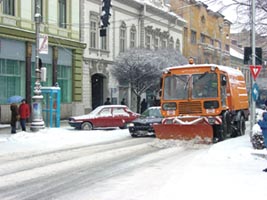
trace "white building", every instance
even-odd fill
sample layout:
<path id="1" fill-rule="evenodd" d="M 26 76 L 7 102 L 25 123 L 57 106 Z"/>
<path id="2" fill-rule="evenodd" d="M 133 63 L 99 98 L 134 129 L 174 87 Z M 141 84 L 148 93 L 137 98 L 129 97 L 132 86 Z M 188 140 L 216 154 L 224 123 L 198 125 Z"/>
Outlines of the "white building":
<path id="1" fill-rule="evenodd" d="M 81 42 L 87 43 L 87 47 L 84 51 L 83 66 L 83 92 L 82 103 L 79 112 L 87 112 L 103 103 L 109 96 L 114 104 L 119 104 L 122 98 L 125 98 L 130 108 L 136 111 L 135 104 L 135 97 L 131 95 L 127 86 L 120 86 L 111 74 L 109 70 L 114 60 L 120 53 L 125 51 L 129 48 L 136 47 L 143 47 L 153 49 L 170 47 L 178 49 L 182 52 L 183 46 L 183 28 L 186 21 L 177 15 L 169 11 L 169 8 L 163 4 L 163 1 L 157 0 L 112 0 L 112 10 L 106 37 L 100 37 L 100 30 L 99 26 L 100 22 L 100 17 L 102 10 L 102 0 L 81 0 L 81 20 L 80 18 Z"/>

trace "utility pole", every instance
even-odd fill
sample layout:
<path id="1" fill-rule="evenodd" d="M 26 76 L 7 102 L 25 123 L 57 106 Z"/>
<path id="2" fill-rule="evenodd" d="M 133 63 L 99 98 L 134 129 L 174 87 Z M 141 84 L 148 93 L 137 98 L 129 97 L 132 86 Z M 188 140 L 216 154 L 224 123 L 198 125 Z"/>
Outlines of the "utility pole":
<path id="1" fill-rule="evenodd" d="M 255 60 L 255 0 L 252 0 L 252 18 L 251 23 L 252 23 L 251 27 L 252 31 L 252 42 L 251 40 L 252 46 L 252 64 L 254 67 L 256 63 Z M 256 106 L 255 102 L 252 97 L 251 99 L 250 106 L 251 119 L 250 122 L 250 136 L 252 136 L 252 134 L 253 130 L 252 130 L 255 123 L 255 114 Z M 255 82 L 254 79 L 251 73 L 251 96 L 252 94 L 252 89 Z"/>
<path id="2" fill-rule="evenodd" d="M 39 130 L 44 128 L 44 123 L 42 113 L 42 105 L 43 97 L 41 93 L 41 82 L 40 84 L 41 78 L 41 71 L 39 66 L 40 62 L 39 57 L 39 45 L 40 31 L 41 15 L 40 4 L 40 0 L 35 0 L 35 21 L 36 27 L 35 25 L 36 31 L 36 51 L 35 66 L 36 64 L 35 70 L 36 76 L 36 80 L 33 93 L 34 93 L 33 97 L 31 98 L 33 99 L 32 104 L 32 121 L 30 129 L 35 132 Z"/>

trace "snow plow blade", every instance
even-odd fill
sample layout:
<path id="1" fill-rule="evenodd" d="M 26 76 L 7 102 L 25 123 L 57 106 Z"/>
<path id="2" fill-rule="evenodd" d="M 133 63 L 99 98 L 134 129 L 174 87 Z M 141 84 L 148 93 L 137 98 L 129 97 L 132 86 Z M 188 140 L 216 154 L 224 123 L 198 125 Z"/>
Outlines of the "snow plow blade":
<path id="1" fill-rule="evenodd" d="M 174 119 L 176 120 L 172 120 L 172 122 L 175 121 L 174 123 L 170 123 L 165 121 L 162 122 L 162 124 L 157 124 L 153 125 L 156 137 L 160 139 L 173 139 L 188 140 L 197 139 L 204 143 L 212 143 L 213 137 L 213 129 L 211 125 L 205 122 L 202 118 L 197 118 L 199 119 L 189 119 L 193 121 L 189 121 L 183 122 L 185 121 Z"/>

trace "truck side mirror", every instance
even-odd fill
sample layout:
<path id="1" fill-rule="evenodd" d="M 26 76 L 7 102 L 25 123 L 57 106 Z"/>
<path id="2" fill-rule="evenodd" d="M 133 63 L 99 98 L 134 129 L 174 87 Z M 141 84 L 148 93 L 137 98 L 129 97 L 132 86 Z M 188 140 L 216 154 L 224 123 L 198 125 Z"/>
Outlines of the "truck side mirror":
<path id="1" fill-rule="evenodd" d="M 162 90 L 163 80 L 164 79 L 160 78 L 160 88 L 161 88 L 159 92 L 159 96 L 160 98 L 162 94 Z"/>
<path id="2" fill-rule="evenodd" d="M 159 92 L 159 97 L 161 97 L 162 93 L 162 92 L 161 88 Z"/>
<path id="3" fill-rule="evenodd" d="M 227 84 L 226 76 L 222 75 L 224 76 L 221 76 L 221 85 L 224 86 Z"/>

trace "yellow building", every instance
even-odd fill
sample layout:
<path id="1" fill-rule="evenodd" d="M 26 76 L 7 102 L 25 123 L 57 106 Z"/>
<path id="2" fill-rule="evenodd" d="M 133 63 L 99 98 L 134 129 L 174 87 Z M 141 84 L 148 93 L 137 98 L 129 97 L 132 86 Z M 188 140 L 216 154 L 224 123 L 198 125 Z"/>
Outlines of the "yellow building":
<path id="1" fill-rule="evenodd" d="M 189 1 L 185 0 L 170 0 L 171 10 L 186 20 L 187 24 L 184 29 L 184 45 L 183 52 L 184 56 L 189 57 L 193 57 L 196 63 L 213 63 L 225 65 L 230 65 L 230 38 L 229 40 L 231 22 L 225 19 L 223 15 L 218 12 L 211 11 L 206 4 L 198 1 L 193 0 Z"/>

